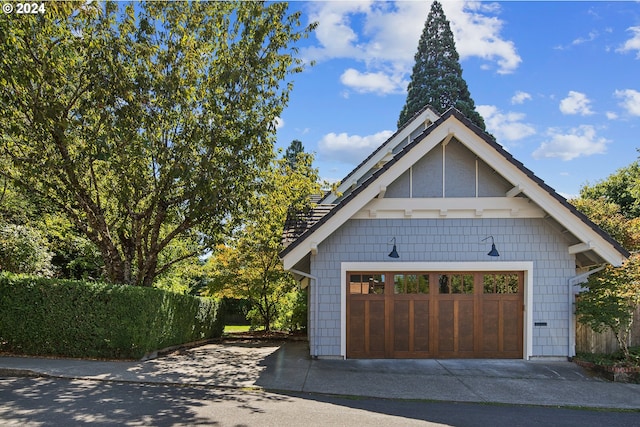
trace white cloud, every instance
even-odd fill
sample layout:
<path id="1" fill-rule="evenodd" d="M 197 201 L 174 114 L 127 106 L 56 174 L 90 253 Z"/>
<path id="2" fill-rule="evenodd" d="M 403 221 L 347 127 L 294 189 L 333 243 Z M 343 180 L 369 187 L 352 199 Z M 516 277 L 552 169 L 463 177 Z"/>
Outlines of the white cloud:
<path id="1" fill-rule="evenodd" d="M 605 153 L 607 144 L 611 142 L 604 138 L 597 138 L 595 128 L 589 125 L 584 125 L 573 129 L 568 133 L 562 133 L 556 129 L 550 129 L 549 132 L 550 139 L 542 143 L 532 154 L 535 159 L 545 158 L 559 158 L 565 161 L 569 161 L 578 157 Z"/>
<path id="2" fill-rule="evenodd" d="M 617 113 L 609 111 L 605 112 L 607 119 L 612 120 L 616 120 L 618 117 Z"/>
<path id="3" fill-rule="evenodd" d="M 382 72 L 362 73 L 350 67 L 341 75 L 340 80 L 343 84 L 359 93 L 376 93 L 382 95 L 405 92 L 408 82 L 402 79 L 402 75 L 390 76 Z"/>
<path id="4" fill-rule="evenodd" d="M 599 33 L 596 31 L 590 31 L 587 37 L 579 37 L 573 40 L 570 44 L 566 45 L 558 45 L 553 48 L 559 50 L 567 50 L 573 47 L 573 46 L 577 46 L 585 43 L 589 43 L 595 40 L 599 37 Z M 611 32 L 608 29 L 607 32 Z"/>
<path id="5" fill-rule="evenodd" d="M 590 115 L 594 113 L 590 108 L 590 104 L 591 102 L 584 93 L 574 91 L 570 91 L 567 97 L 561 100 L 559 108 L 563 114 L 571 114 Z"/>
<path id="6" fill-rule="evenodd" d="M 278 130 L 284 127 L 285 123 L 283 119 L 279 117 L 276 117 L 273 122 L 274 125 L 276 130 Z"/>
<path id="7" fill-rule="evenodd" d="M 526 116 L 522 113 L 509 112 L 505 113 L 500 112 L 495 106 L 485 105 L 481 105 L 476 108 L 478 112 L 484 119 L 489 132 L 496 136 L 498 141 L 504 140 L 511 141 L 516 141 L 535 134 L 535 128 L 529 124 L 521 122 Z"/>
<path id="8" fill-rule="evenodd" d="M 343 2 L 330 1 L 309 3 L 309 22 L 319 22 L 314 34 L 318 44 L 300 51 L 306 60 L 322 61 L 337 58 L 348 58 L 364 63 L 360 75 L 375 75 L 379 81 L 384 74 L 387 80 L 396 83 L 407 79 L 411 72 L 419 39 L 430 8 L 430 2 L 406 1 L 389 2 L 371 1 L 349 1 Z M 443 2 L 443 8 L 450 23 L 456 42 L 456 48 L 461 58 L 480 57 L 500 74 L 512 73 L 522 61 L 513 42 L 505 39 L 500 35 L 504 22 L 496 16 L 500 8 L 497 3 L 488 4 L 470 1 L 462 2 Z"/>
<path id="9" fill-rule="evenodd" d="M 357 165 L 390 137 L 394 134 L 389 130 L 385 130 L 372 135 L 365 136 L 332 133 L 325 135 L 320 141 L 318 145 L 320 154 L 328 158 L 346 163 Z"/>
<path id="10" fill-rule="evenodd" d="M 591 31 L 588 35 L 587 37 L 580 37 L 574 40 L 573 39 L 572 45 L 579 45 L 581 44 L 590 42 L 595 40 L 598 36 L 598 32 L 596 31 Z"/>
<path id="11" fill-rule="evenodd" d="M 515 105 L 516 104 L 522 104 L 526 101 L 532 99 L 532 96 L 528 93 L 521 91 L 517 91 L 513 97 L 511 99 L 511 103 Z"/>
<path id="12" fill-rule="evenodd" d="M 500 35 L 504 22 L 494 15 L 500 10 L 498 3 L 485 4 L 478 2 L 443 2 L 443 9 L 450 22 L 455 39 L 457 51 L 462 59 L 469 57 L 479 57 L 490 62 L 496 62 L 498 66 L 497 73 L 502 74 L 509 74 L 516 70 L 522 60 L 518 54 L 514 42 L 503 39 Z"/>
<path id="13" fill-rule="evenodd" d="M 640 60 L 640 26 L 634 26 L 636 27 L 631 27 L 626 30 L 633 33 L 632 38 L 626 41 L 623 46 L 616 50 L 622 52 L 636 51 L 636 58 Z"/>
<path id="14" fill-rule="evenodd" d="M 351 27 L 351 23 L 349 19 L 349 14 L 354 13 L 361 12 L 367 9 L 366 3 L 358 2 L 332 2 L 315 4 L 321 6 L 318 11 L 312 11 L 309 16 L 309 22 L 318 22 L 319 24 L 313 34 L 320 43 L 320 46 L 310 48 L 305 50 L 304 55 L 308 60 L 321 60 L 333 58 L 340 58 L 357 56 L 360 52 L 355 45 L 358 37 L 354 30 Z"/>
<path id="15" fill-rule="evenodd" d="M 624 90 L 615 90 L 615 96 L 624 100 L 620 105 L 625 108 L 630 115 L 640 116 L 640 92 L 632 89 L 628 89 Z"/>

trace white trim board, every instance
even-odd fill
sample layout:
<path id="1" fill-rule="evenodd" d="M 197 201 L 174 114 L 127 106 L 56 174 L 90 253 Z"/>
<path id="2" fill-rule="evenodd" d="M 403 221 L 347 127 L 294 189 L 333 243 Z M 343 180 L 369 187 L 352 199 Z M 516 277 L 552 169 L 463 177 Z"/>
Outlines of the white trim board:
<path id="1" fill-rule="evenodd" d="M 547 214 L 528 198 L 520 197 L 477 197 L 469 198 L 389 198 L 385 199 L 375 198 L 368 203 L 351 218 L 354 219 L 371 219 L 412 218 L 440 218 L 444 216 L 451 218 L 544 218 Z"/>

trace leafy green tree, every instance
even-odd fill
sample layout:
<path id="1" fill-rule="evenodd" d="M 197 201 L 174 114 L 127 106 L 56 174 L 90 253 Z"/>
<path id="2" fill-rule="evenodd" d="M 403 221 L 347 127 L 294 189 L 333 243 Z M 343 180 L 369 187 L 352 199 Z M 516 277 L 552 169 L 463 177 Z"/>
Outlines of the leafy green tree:
<path id="1" fill-rule="evenodd" d="M 215 296 L 224 296 L 245 299 L 250 302 L 252 310 L 249 314 L 253 324 L 263 326 L 268 332 L 274 324 L 288 299 L 296 299 L 287 295 L 294 291 L 296 284 L 289 272 L 284 271 L 279 255 L 282 248 L 282 236 L 287 216 L 290 211 L 302 211 L 309 208 L 309 196 L 320 192 L 317 170 L 312 167 L 313 155 L 302 152 L 297 155 L 296 167 L 292 169 L 286 157 L 274 161 L 269 169 L 263 173 L 264 193 L 255 195 L 251 201 L 252 209 L 244 224 L 234 235 L 234 239 L 226 245 L 221 245 L 210 259 L 208 268 L 211 272 L 211 277 L 209 293 Z M 298 322 L 293 302 L 285 308 L 292 319 L 288 324 Z"/>
<path id="2" fill-rule="evenodd" d="M 628 250 L 631 251 L 636 251 L 640 250 L 640 218 L 628 218 L 624 216 L 619 205 L 604 198 L 590 199 L 592 198 L 579 198 L 570 200 L 571 203 Z"/>
<path id="3" fill-rule="evenodd" d="M 610 330 L 614 333 L 620 348 L 626 359 L 630 361 L 630 355 L 628 345 L 634 318 L 634 312 L 640 304 L 640 257 L 634 255 L 621 267 L 608 266 L 602 271 L 591 276 L 588 281 L 586 290 L 580 293 L 580 297 L 576 302 L 576 313 L 580 322 L 589 325 L 594 331 L 599 332 Z"/>
<path id="4" fill-rule="evenodd" d="M 31 193 L 62 214 L 97 247 L 102 256 L 108 281 L 151 286 L 157 276 L 165 274 L 179 262 L 193 257 L 214 246 L 223 231 L 246 213 L 251 198 L 260 191 L 260 175 L 272 158 L 276 119 L 286 104 L 293 84 L 284 82 L 289 75 L 303 70 L 294 43 L 309 34 L 313 27 L 301 28 L 298 13 L 289 14 L 287 3 L 230 1 L 220 2 L 166 2 L 123 3 L 109 2 L 49 2 L 45 14 L 0 16 L 0 176 Z M 198 244 L 184 252 L 167 250 L 177 238 Z"/>
<path id="5" fill-rule="evenodd" d="M 42 270 L 49 274 L 63 278 L 86 279 L 100 279 L 102 275 L 102 259 L 96 246 L 78 232 L 70 221 L 63 216 L 55 212 L 48 212 L 46 206 L 38 208 L 38 196 L 13 185 L 9 180 L 0 176 L 2 187 L 0 194 L 0 226 L 9 226 L 16 227 L 37 236 L 32 238 L 31 249 L 34 253 L 46 254 L 46 262 L 47 267 Z M 29 268 L 30 272 L 34 273 L 39 269 Z M 9 261 L 20 264 L 19 260 Z"/>
<path id="6" fill-rule="evenodd" d="M 620 213 L 629 219 L 640 217 L 640 163 L 636 160 L 628 166 L 622 168 L 615 172 L 605 179 L 590 185 L 584 185 L 579 192 L 582 199 L 601 199 L 607 202 L 617 204 L 620 208 Z"/>
<path id="7" fill-rule="evenodd" d="M 640 259 L 634 254 L 622 267 L 616 268 L 609 266 L 599 273 L 590 277 L 585 291 L 581 293 L 576 303 L 576 312 L 580 322 L 588 325 L 596 332 L 612 330 L 624 355 L 629 361 L 630 355 L 628 347 L 630 333 L 634 318 L 634 312 L 640 303 Z M 631 252 L 640 251 L 640 205 L 638 201 L 640 194 L 640 166 L 637 160 L 630 165 L 619 170 L 605 179 L 593 185 L 586 185 L 582 187 L 579 198 L 569 201 Z"/>
<path id="8" fill-rule="evenodd" d="M 94 280 L 101 280 L 104 275 L 104 265 L 100 253 L 95 245 L 75 229 L 72 223 L 64 216 L 54 213 L 43 213 L 39 218 L 29 223 L 38 228 L 48 243 L 48 250 L 52 253 L 51 263 L 56 277 L 71 279 Z"/>
<path id="9" fill-rule="evenodd" d="M 275 324 L 276 329 L 291 332 L 302 331 L 306 329 L 307 325 L 307 312 L 308 288 L 304 289 L 299 289 L 296 287 L 282 298 L 279 303 L 278 315 Z"/>
<path id="10" fill-rule="evenodd" d="M 12 224 L 23 225 L 28 223 L 37 217 L 38 213 L 33 201 L 29 199 L 29 194 L 25 194 L 10 181 L 6 178 L 0 175 L 0 224 Z M 4 168 L 0 161 L 0 169 Z"/>
<path id="11" fill-rule="evenodd" d="M 456 50 L 453 34 L 448 21 L 439 2 L 433 1 L 419 42 L 412 74 L 405 105 L 401 111 L 398 123 L 399 128 L 406 123 L 420 110 L 427 105 L 431 105 L 438 113 L 444 113 L 447 109 L 454 107 L 460 111 L 481 129 L 485 130 L 484 120 L 476 110 L 466 82 L 462 76 L 462 68 L 459 62 L 459 55 Z"/>
<path id="12" fill-rule="evenodd" d="M 640 163 L 636 160 L 628 166 L 622 168 L 606 178 L 593 184 L 584 185 L 580 191 L 580 197 L 569 201 L 576 207 L 623 245 L 627 249 L 631 251 L 640 251 Z"/>
<path id="13" fill-rule="evenodd" d="M 15 273 L 37 274 L 45 276 L 53 276 L 53 270 L 51 262 L 52 255 L 48 250 L 48 243 L 40 231 L 32 227 L 25 225 L 20 225 L 8 224 L 0 227 L 0 270 Z"/>

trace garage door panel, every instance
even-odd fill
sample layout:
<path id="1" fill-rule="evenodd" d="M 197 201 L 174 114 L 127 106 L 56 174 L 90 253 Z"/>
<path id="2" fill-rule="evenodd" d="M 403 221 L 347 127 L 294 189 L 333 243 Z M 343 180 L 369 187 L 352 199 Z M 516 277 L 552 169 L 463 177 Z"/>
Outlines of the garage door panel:
<path id="1" fill-rule="evenodd" d="M 503 344 L 503 351 L 508 352 L 520 352 L 522 348 L 522 342 L 520 332 L 522 328 L 522 313 L 520 301 L 502 301 L 503 327 L 503 335 L 504 339 Z"/>
<path id="2" fill-rule="evenodd" d="M 499 352 L 499 315 L 500 305 L 498 300 L 483 299 L 482 309 L 481 350 L 484 352 Z"/>
<path id="3" fill-rule="evenodd" d="M 429 312 L 429 299 L 424 297 L 413 299 L 405 297 L 397 297 L 393 303 L 392 326 L 392 344 L 391 357 L 400 358 L 420 358 L 429 357 L 430 344 L 429 339 L 429 329 L 430 325 Z"/>
<path id="4" fill-rule="evenodd" d="M 473 353 L 475 347 L 474 343 L 475 331 L 474 323 L 475 309 L 474 310 L 475 304 L 473 300 L 460 300 L 456 302 L 457 308 L 456 317 L 457 321 L 455 325 L 457 341 L 457 352 L 462 352 Z"/>
<path id="5" fill-rule="evenodd" d="M 429 308 L 430 303 L 429 300 L 416 300 L 413 302 L 414 306 L 414 351 L 419 352 L 429 352 L 429 325 L 430 327 L 429 317 L 430 313 Z"/>
<path id="6" fill-rule="evenodd" d="M 475 350 L 475 333 L 474 329 L 475 305 L 473 298 L 468 296 L 459 297 L 447 296 L 440 300 L 437 305 L 438 309 L 437 323 L 437 346 L 436 357 L 472 357 Z"/>
<path id="7" fill-rule="evenodd" d="M 400 352 L 404 351 L 406 352 L 410 351 L 410 347 L 409 343 L 410 339 L 410 305 L 410 301 L 406 300 L 402 300 L 398 301 L 394 301 L 393 320 L 393 348 L 394 352 L 398 351 Z"/>
<path id="8" fill-rule="evenodd" d="M 365 348 L 365 308 L 366 302 L 361 300 L 352 300 L 350 304 L 349 315 L 348 341 L 347 339 L 348 347 L 348 354 L 361 357 L 366 353 Z"/>
<path id="9" fill-rule="evenodd" d="M 385 351 L 385 301 L 383 300 L 368 301 L 369 315 L 369 342 L 368 351 L 371 357 L 384 357 Z"/>
<path id="10" fill-rule="evenodd" d="M 359 297 L 351 299 L 348 312 L 347 345 L 347 353 L 348 357 L 357 358 L 380 358 L 385 357 L 385 301 L 379 297 Z"/>
<path id="11" fill-rule="evenodd" d="M 438 309 L 437 324 L 437 345 L 438 352 L 455 352 L 454 323 L 455 316 L 454 313 L 454 300 L 440 300 L 437 305 Z"/>

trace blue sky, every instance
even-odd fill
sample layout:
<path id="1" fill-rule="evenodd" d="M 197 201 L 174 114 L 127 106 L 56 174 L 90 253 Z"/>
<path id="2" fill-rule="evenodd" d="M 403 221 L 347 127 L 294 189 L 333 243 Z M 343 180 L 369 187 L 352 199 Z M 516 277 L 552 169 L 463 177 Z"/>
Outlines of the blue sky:
<path id="1" fill-rule="evenodd" d="M 640 146 L 640 1 L 597 2 L 583 1 L 488 2 L 446 1 L 442 4 L 453 31 L 465 78 L 478 110 L 484 118 L 488 129 L 510 153 L 566 198 L 576 195 L 583 184 L 596 182 L 636 160 Z M 281 116 L 278 131 L 278 146 L 286 147 L 293 139 L 301 139 L 307 152 L 314 152 L 321 177 L 329 181 L 340 180 L 395 131 L 399 113 L 404 103 L 419 38 L 432 1 L 302 1 L 291 3 L 291 8 L 303 12 L 303 25 L 316 20 L 319 26 L 314 34 L 300 45 L 300 54 L 307 60 L 314 60 L 316 65 L 295 76 L 289 104 Z"/>

